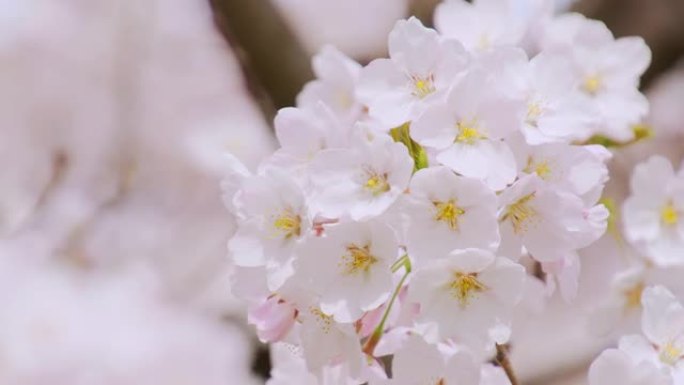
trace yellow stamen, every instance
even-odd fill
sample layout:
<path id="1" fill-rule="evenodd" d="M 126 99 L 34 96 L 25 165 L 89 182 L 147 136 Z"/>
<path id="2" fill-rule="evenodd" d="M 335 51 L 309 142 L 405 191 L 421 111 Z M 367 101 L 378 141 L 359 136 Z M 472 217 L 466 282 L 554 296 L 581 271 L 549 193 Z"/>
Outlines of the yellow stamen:
<path id="1" fill-rule="evenodd" d="M 519 234 L 526 232 L 529 226 L 529 222 L 537 216 L 536 210 L 530 206 L 530 202 L 534 197 L 536 193 L 532 193 L 526 196 L 525 196 L 509 206 L 502 218 L 502 222 L 510 219 L 513 227 L 514 233 Z"/>
<path id="2" fill-rule="evenodd" d="M 534 127 L 537 127 L 539 117 L 540 117 L 543 112 L 543 108 L 541 107 L 539 103 L 535 102 L 528 103 L 528 107 L 526 119 L 526 123 Z"/>
<path id="3" fill-rule="evenodd" d="M 586 77 L 582 86 L 583 91 L 592 96 L 596 95 L 602 86 L 602 78 L 598 75 L 591 75 Z"/>
<path id="4" fill-rule="evenodd" d="M 378 262 L 378 259 L 370 253 L 370 246 L 366 245 L 362 247 L 353 244 L 346 247 L 349 254 L 343 255 L 339 265 L 345 275 L 350 275 L 362 272 L 367 273 L 374 264 Z"/>
<path id="5" fill-rule="evenodd" d="M 660 361 L 668 365 L 673 365 L 682 358 L 684 352 L 681 348 L 674 346 L 673 342 L 669 342 L 660 349 L 659 357 Z"/>
<path id="6" fill-rule="evenodd" d="M 364 186 L 368 190 L 373 194 L 371 195 L 377 196 L 390 190 L 390 186 L 387 180 L 387 174 L 380 175 L 375 173 L 369 173 L 368 178 Z"/>
<path id="7" fill-rule="evenodd" d="M 459 121 L 457 124 L 458 133 L 454 141 L 467 144 L 473 144 L 477 141 L 481 139 L 486 139 L 486 136 L 481 133 L 477 124 L 475 120 L 469 122 Z"/>
<path id="8" fill-rule="evenodd" d="M 412 94 L 417 97 L 422 99 L 435 92 L 434 81 L 434 76 L 431 74 L 424 78 L 416 76 L 412 76 L 411 78 L 413 85 L 413 90 Z"/>
<path id="9" fill-rule="evenodd" d="M 333 317 L 326 314 L 322 312 L 319 308 L 311 306 L 309 309 L 310 314 L 314 316 L 317 324 L 321 328 L 324 333 L 329 333 L 333 324 Z"/>
<path id="10" fill-rule="evenodd" d="M 679 217 L 679 213 L 674 206 L 672 202 L 667 203 L 661 210 L 660 215 L 661 213 L 661 219 L 664 224 L 668 226 L 672 226 L 677 224 Z"/>
<path id="11" fill-rule="evenodd" d="M 275 228 L 281 232 L 285 237 L 287 239 L 294 237 L 299 237 L 301 233 L 301 217 L 293 213 L 290 209 L 285 209 L 281 215 L 276 218 L 273 224 Z"/>
<path id="12" fill-rule="evenodd" d="M 440 201 L 433 202 L 434 208 L 435 206 L 437 212 L 434 218 L 437 221 L 442 221 L 446 223 L 452 230 L 457 231 L 459 230 L 459 217 L 464 214 L 465 214 L 465 210 L 456 205 L 455 200 L 450 200 L 446 202 L 438 202 Z"/>
<path id="13" fill-rule="evenodd" d="M 636 309 L 640 308 L 641 304 L 641 298 L 643 291 L 645 287 L 643 282 L 639 282 L 634 286 L 624 291 L 623 294 L 625 297 L 625 309 L 627 310 L 632 309 Z"/>
<path id="14" fill-rule="evenodd" d="M 528 174 L 535 173 L 541 178 L 545 180 L 549 178 L 552 171 L 548 161 L 544 160 L 537 162 L 530 156 L 528 160 L 527 164 L 523 171 Z"/>
<path id="15" fill-rule="evenodd" d="M 470 300 L 475 294 L 486 291 L 488 288 L 477 279 L 477 273 L 467 273 L 455 272 L 453 280 L 449 283 L 449 289 L 453 297 L 457 299 L 462 307 L 467 306 Z"/>
<path id="16" fill-rule="evenodd" d="M 636 124 L 632 126 L 632 130 L 634 134 L 634 141 L 636 141 L 653 138 L 654 132 L 653 128 L 649 125 L 644 123 L 639 123 L 641 124 Z"/>

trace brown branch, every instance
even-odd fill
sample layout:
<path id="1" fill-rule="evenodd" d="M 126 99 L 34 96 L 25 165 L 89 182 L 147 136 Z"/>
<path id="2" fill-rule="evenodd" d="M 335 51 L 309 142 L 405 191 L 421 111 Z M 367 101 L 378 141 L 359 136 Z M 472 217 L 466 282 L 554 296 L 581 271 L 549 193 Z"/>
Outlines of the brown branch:
<path id="1" fill-rule="evenodd" d="M 259 90 L 261 86 L 276 108 L 294 105 L 296 96 L 307 81 L 313 78 L 309 55 L 301 45 L 271 1 L 256 0 L 210 0 L 218 27 L 231 45 L 238 50 L 238 57 L 249 81 L 250 90 L 264 106 L 264 93 Z"/>
<path id="2" fill-rule="evenodd" d="M 409 13 L 414 16 L 420 19 L 423 24 L 427 26 L 433 26 L 434 22 L 433 18 L 434 10 L 438 4 L 442 2 L 442 0 L 412 0 L 410 3 Z"/>
<path id="3" fill-rule="evenodd" d="M 495 358 L 498 365 L 503 369 L 512 385 L 519 385 L 518 381 L 508 357 L 508 348 L 502 345 L 496 344 L 497 353 Z"/>
<path id="4" fill-rule="evenodd" d="M 540 262 L 534 260 L 532 270 L 532 275 L 537 278 L 542 282 L 546 282 L 546 275 Z"/>

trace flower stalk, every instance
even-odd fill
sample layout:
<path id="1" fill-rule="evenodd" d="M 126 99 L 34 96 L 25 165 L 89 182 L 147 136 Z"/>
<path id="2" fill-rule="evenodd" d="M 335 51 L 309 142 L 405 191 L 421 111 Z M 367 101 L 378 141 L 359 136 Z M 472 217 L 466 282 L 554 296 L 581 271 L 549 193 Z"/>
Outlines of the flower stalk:
<path id="1" fill-rule="evenodd" d="M 511 384 L 512 385 L 519 385 L 518 381 L 508 356 L 508 349 L 502 345 L 496 344 L 496 348 L 497 352 L 495 359 L 499 366 L 503 369 Z"/>
<path id="2" fill-rule="evenodd" d="M 405 272 L 396 287 L 390 299 L 380 322 L 376 327 L 370 337 L 366 342 L 363 348 L 363 352 L 368 355 L 372 356 L 375 348 L 379 342 L 384 332 L 384 327 L 392 308 L 393 304 L 397 298 L 399 293 L 401 290 L 406 279 L 410 273 L 412 268 L 410 260 L 407 254 L 405 254 L 391 266 L 392 272 L 398 271 L 401 267 L 405 267 Z"/>

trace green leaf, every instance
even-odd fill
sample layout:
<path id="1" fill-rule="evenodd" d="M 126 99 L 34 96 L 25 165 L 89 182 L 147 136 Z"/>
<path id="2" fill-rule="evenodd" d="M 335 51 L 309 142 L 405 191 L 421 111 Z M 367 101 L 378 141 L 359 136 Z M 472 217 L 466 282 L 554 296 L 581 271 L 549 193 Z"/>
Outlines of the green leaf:
<path id="1" fill-rule="evenodd" d="M 631 127 L 634 134 L 634 139 L 624 142 L 619 142 L 605 136 L 601 135 L 596 135 L 590 138 L 585 144 L 595 144 L 602 145 L 607 148 L 621 148 L 645 140 L 652 138 L 654 134 L 652 127 L 644 124 L 638 124 Z"/>
<path id="2" fill-rule="evenodd" d="M 390 134 L 394 141 L 402 143 L 407 147 L 410 155 L 414 161 L 414 173 L 419 170 L 428 167 L 428 161 L 427 154 L 423 147 L 421 146 L 410 137 L 410 123 L 406 123 L 391 130 Z"/>

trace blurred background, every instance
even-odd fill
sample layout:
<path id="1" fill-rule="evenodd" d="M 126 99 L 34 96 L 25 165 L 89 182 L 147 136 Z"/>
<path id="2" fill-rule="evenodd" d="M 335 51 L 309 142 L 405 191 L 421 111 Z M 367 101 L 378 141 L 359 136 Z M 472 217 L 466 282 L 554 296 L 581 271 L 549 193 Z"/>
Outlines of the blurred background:
<path id="1" fill-rule="evenodd" d="M 269 349 L 259 344 L 246 324 L 243 305 L 231 298 L 226 243 L 233 230 L 233 221 L 221 202 L 219 183 L 225 170 L 222 154 L 229 150 L 252 168 L 277 147 L 270 124 L 276 109 L 292 105 L 303 84 L 313 77 L 309 59 L 325 44 L 331 44 L 362 63 L 386 54 L 386 37 L 396 20 L 415 14 L 429 25 L 435 0 L 0 0 L 0 195 L 0 384 L 36 385 L 125 384 L 262 384 L 269 374 Z M 568 0 L 556 2 L 559 10 L 569 8 L 604 21 L 616 36 L 641 35 L 653 50 L 653 63 L 642 84 L 653 105 L 649 124 L 655 132 L 654 138 L 615 151 L 608 193 L 618 202 L 627 194 L 627 181 L 634 164 L 654 153 L 666 154 L 678 165 L 684 153 L 684 0 Z M 617 238 L 610 235 L 584 252 L 580 294 L 572 308 L 554 299 L 540 316 L 518 321 L 518 339 L 512 349 L 514 364 L 525 384 L 584 384 L 586 369 L 596 353 L 612 342 L 611 337 L 595 337 L 586 331 L 592 310 L 608 294 L 611 277 L 623 264 Z"/>

